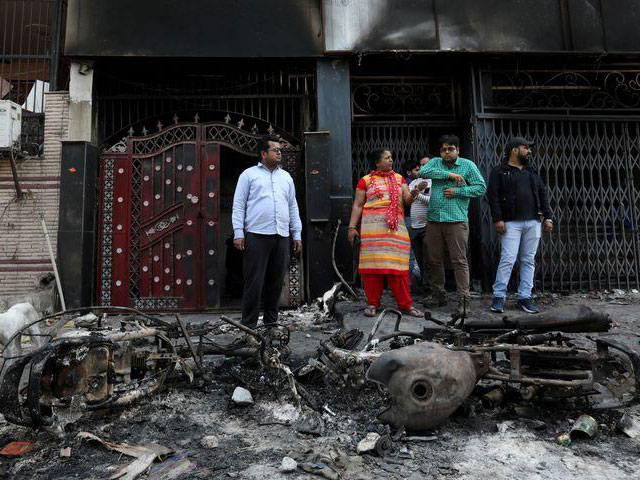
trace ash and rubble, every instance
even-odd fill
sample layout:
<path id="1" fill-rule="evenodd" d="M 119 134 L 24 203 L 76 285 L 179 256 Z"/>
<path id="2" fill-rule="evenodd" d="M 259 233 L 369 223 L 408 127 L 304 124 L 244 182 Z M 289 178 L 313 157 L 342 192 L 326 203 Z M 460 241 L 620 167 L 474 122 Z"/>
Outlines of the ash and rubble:
<path id="1" fill-rule="evenodd" d="M 297 399 L 284 370 L 265 368 L 263 357 L 217 354 L 191 355 L 187 344 L 176 340 L 183 359 L 166 378 L 159 391 L 124 406 L 89 412 L 49 426 L 31 428 L 15 425 L 0 418 L 0 447 L 14 441 L 35 442 L 35 449 L 22 457 L 0 457 L 0 478 L 108 478 L 131 463 L 131 457 L 120 455 L 83 436 L 85 432 L 115 444 L 140 445 L 157 444 L 171 451 L 136 478 L 479 478 L 491 475 L 497 478 L 636 478 L 640 467 L 640 436 L 632 438 L 620 430 L 622 416 L 633 426 L 640 422 L 640 408 L 633 401 L 621 407 L 596 410 L 577 397 L 552 401 L 524 400 L 515 389 L 504 388 L 493 380 L 479 379 L 472 392 L 448 419 L 427 431 L 409 432 L 375 421 L 393 399 L 387 390 L 367 380 L 358 388 L 317 372 L 296 377 L 295 383 L 306 392 Z M 288 355 L 274 359 L 298 375 L 311 361 L 321 360 L 322 347 L 337 333 L 358 329 L 363 333 L 358 345 L 362 348 L 377 319 L 362 316 L 363 302 L 336 301 L 333 317 L 314 305 L 282 313 L 280 323 L 289 329 Z M 581 345 L 591 342 L 587 336 L 618 341 L 640 353 L 640 295 L 633 292 L 613 291 L 563 297 L 551 295 L 538 298 L 545 309 L 585 305 L 608 314 L 613 322 L 607 332 L 568 334 Z M 182 321 L 193 327 L 210 322 L 220 326 L 208 337 L 217 345 L 224 345 L 242 333 L 229 324 L 222 325 L 215 315 L 184 316 Z M 558 444 L 556 438 L 570 429 L 583 413 L 593 417 L 598 430 L 593 438 L 574 438 L 569 445 Z M 499 317 L 486 311 L 489 298 L 476 296 L 472 301 L 473 319 L 495 319 Z M 402 328 L 416 333 L 432 323 L 421 319 L 403 319 Z M 231 399 L 238 386 L 250 391 L 252 401 L 240 406 Z M 447 307 L 431 310 L 433 319 L 445 323 L 451 319 Z M 368 435 L 376 439 L 368 450 L 358 452 L 358 446 Z M 377 335 L 384 335 L 393 331 L 392 322 L 382 322 Z M 482 397 L 499 388 L 501 393 L 493 402 Z M 506 315 L 519 316 L 513 308 Z"/>

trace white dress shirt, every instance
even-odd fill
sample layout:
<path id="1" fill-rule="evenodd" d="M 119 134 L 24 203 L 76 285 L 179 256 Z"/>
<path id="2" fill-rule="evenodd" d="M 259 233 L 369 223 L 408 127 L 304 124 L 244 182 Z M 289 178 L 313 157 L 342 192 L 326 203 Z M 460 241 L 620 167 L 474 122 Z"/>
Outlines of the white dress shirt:
<path id="1" fill-rule="evenodd" d="M 261 234 L 277 234 L 287 238 L 291 232 L 294 240 L 301 240 L 301 233 L 302 227 L 295 195 L 295 188 L 293 180 L 289 173 L 278 165 L 272 172 L 261 163 L 247 169 L 240 175 L 235 191 L 233 204 L 232 221 L 234 232 L 234 239 L 244 238 L 246 232 Z"/>

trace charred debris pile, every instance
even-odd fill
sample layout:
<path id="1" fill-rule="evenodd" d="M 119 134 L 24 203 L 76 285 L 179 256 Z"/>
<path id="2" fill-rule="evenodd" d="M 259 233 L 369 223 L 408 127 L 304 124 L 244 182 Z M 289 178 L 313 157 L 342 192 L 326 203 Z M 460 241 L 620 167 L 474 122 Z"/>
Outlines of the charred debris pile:
<path id="1" fill-rule="evenodd" d="M 421 332 L 403 328 L 403 314 L 393 309 L 382 310 L 370 331 L 335 329 L 306 363 L 289 366 L 291 350 L 289 324 L 251 329 L 226 316 L 197 323 L 186 323 L 180 315 L 161 317 L 126 308 L 119 308 L 66 311 L 28 322 L 6 340 L 5 346 L 31 334 L 33 348 L 3 349 L 0 377 L 0 411 L 7 422 L 35 429 L 60 429 L 84 416 L 129 409 L 146 396 L 161 395 L 168 384 L 173 391 L 207 385 L 212 390 L 218 382 L 237 385 L 231 403 L 250 406 L 256 394 L 290 401 L 306 420 L 296 425 L 299 431 L 317 435 L 326 425 L 322 419 L 349 414 L 363 427 L 356 451 L 386 457 L 406 441 L 430 442 L 435 428 L 451 417 L 458 418 L 509 406 L 511 413 L 545 425 L 530 412 L 540 408 L 590 414 L 598 418 L 609 418 L 623 431 L 640 433 L 636 423 L 615 410 L 636 403 L 640 395 L 640 356 L 625 344 L 593 333 L 608 332 L 612 323 L 609 315 L 582 306 L 552 310 L 541 315 L 483 320 L 455 317 L 445 323 L 426 314 Z M 152 447 L 131 451 L 124 447 L 105 443 L 106 447 L 134 457 L 133 478 L 164 453 Z M 556 440 L 562 444 L 580 435 L 594 436 L 598 423 L 589 415 L 578 418 L 572 430 Z M 393 325 L 392 333 L 380 334 L 382 325 Z M 86 433 L 84 441 L 104 441 Z"/>

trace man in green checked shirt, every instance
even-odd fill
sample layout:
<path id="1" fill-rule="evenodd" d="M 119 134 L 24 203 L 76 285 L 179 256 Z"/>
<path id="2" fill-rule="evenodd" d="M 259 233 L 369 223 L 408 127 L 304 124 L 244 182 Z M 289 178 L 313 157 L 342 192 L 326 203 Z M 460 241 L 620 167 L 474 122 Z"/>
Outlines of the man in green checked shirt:
<path id="1" fill-rule="evenodd" d="M 432 293 L 425 302 L 425 306 L 442 306 L 446 304 L 444 264 L 444 249 L 448 250 L 454 270 L 459 300 L 457 314 L 466 316 L 469 311 L 470 292 L 469 287 L 469 270 L 467 258 L 468 236 L 468 208 L 470 198 L 481 196 L 486 192 L 486 184 L 479 170 L 472 161 L 458 156 L 460 140 L 456 135 L 445 135 L 440 138 L 440 157 L 435 157 L 420 169 L 420 177 L 432 179 L 431 196 L 427 212 L 427 223 L 425 242 L 427 249 Z"/>

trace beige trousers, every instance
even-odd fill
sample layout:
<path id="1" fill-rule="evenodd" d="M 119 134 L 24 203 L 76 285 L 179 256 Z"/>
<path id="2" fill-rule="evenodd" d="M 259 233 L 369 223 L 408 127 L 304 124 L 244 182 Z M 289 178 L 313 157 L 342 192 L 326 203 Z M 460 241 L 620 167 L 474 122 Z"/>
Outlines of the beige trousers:
<path id="1" fill-rule="evenodd" d="M 425 235 L 431 287 L 434 294 L 444 293 L 445 277 L 444 267 L 445 257 L 445 247 L 449 254 L 454 271 L 458 295 L 462 297 L 469 297 L 470 293 L 469 286 L 469 270 L 467 258 L 468 240 L 469 232 L 468 223 L 464 222 L 449 223 L 443 222 L 428 222 Z"/>

